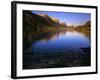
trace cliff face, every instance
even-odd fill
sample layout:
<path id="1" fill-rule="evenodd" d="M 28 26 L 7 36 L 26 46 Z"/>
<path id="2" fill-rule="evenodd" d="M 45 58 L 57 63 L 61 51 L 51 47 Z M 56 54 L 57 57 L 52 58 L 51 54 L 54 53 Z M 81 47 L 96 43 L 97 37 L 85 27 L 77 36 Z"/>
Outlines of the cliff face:
<path id="1" fill-rule="evenodd" d="M 46 22 L 53 26 L 57 23 L 56 20 L 58 19 L 54 20 L 54 18 L 49 16 L 46 14 L 37 14 L 46 20 Z"/>
<path id="2" fill-rule="evenodd" d="M 43 17 L 36 14 L 34 14 L 29 11 L 23 11 L 23 25 L 25 30 L 28 30 L 33 29 L 35 31 L 39 28 L 43 28 L 41 27 L 46 26 L 50 25 L 51 27 L 51 24 L 44 18 Z"/>
<path id="3" fill-rule="evenodd" d="M 46 14 L 35 14 L 30 11 L 23 11 L 23 22 L 24 30 L 32 30 L 33 28 L 33 31 L 37 31 L 39 27 L 40 28 L 43 28 L 47 26 L 53 27 L 58 26 L 66 26 L 66 25 L 63 21 L 62 23 L 57 19 L 53 17 L 49 16 Z"/>
<path id="4" fill-rule="evenodd" d="M 66 26 L 66 23 L 65 22 L 61 22 L 57 19 L 53 17 L 49 16 L 46 14 L 37 14 L 40 16 L 44 18 L 47 22 L 53 26 L 63 26 L 61 27 Z"/>

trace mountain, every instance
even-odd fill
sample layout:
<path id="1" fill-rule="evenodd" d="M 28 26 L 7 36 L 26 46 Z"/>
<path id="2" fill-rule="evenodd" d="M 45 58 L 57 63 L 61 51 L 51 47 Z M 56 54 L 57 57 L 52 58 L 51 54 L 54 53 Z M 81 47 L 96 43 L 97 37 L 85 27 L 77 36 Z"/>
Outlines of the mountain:
<path id="1" fill-rule="evenodd" d="M 38 15 L 45 19 L 47 22 L 53 26 L 57 23 L 56 20 L 58 21 L 59 20 L 52 18 L 54 17 L 51 17 L 46 14 L 36 14 Z"/>
<path id="2" fill-rule="evenodd" d="M 32 29 L 36 31 L 38 28 L 42 28 L 42 27 L 46 26 L 50 25 L 48 26 L 52 26 L 46 19 L 41 16 L 40 16 L 36 14 L 34 14 L 30 11 L 23 11 L 23 25 L 25 30 L 29 30 Z"/>
<path id="3" fill-rule="evenodd" d="M 53 17 L 49 16 L 46 14 L 37 14 L 40 15 L 42 17 L 46 20 L 48 20 L 46 21 L 54 26 L 62 26 L 62 27 L 66 26 L 66 23 L 65 22 L 61 22 L 57 19 Z"/>
<path id="4" fill-rule="evenodd" d="M 62 22 L 62 23 L 57 19 L 46 14 L 37 14 L 30 12 L 32 11 L 25 11 L 27 10 L 23 11 L 23 22 L 24 30 L 32 30 L 33 28 L 33 31 L 36 31 L 40 29 L 40 28 L 44 28 L 48 26 L 53 27 L 59 26 L 66 27 L 66 23 Z"/>
<path id="5" fill-rule="evenodd" d="M 64 22 L 63 22 L 59 24 L 63 27 L 67 27 L 66 23 Z"/>
<path id="6" fill-rule="evenodd" d="M 92 22 L 88 21 L 83 25 L 86 27 L 90 27 L 91 25 L 91 23 Z"/>
<path id="7" fill-rule="evenodd" d="M 88 27 L 88 30 L 91 26 L 91 21 L 88 21 L 86 22 L 82 25 L 80 25 L 75 28 L 77 28 L 82 29 L 80 28 L 84 29 L 83 28 L 87 29 Z"/>

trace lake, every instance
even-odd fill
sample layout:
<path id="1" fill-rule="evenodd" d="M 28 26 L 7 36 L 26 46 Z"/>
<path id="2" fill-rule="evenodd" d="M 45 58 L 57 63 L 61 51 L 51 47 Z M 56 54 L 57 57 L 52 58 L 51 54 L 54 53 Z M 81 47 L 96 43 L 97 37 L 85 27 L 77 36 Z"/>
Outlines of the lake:
<path id="1" fill-rule="evenodd" d="M 32 43 L 31 52 L 30 54 L 27 54 L 27 59 L 25 56 L 24 59 L 24 69 L 28 69 L 45 68 L 66 67 L 73 67 L 86 66 L 90 66 L 91 62 L 90 64 L 90 40 L 89 38 L 85 33 L 76 31 L 72 31 L 60 30 L 62 31 L 51 32 L 53 33 L 48 33 L 48 35 L 39 40 L 36 41 Z M 29 60 L 28 58 L 29 56 Z"/>
<path id="2" fill-rule="evenodd" d="M 67 50 L 72 51 L 77 51 L 81 48 L 85 48 L 90 47 L 90 42 L 88 38 L 83 34 L 75 31 L 74 32 L 66 31 L 67 32 L 56 33 L 51 37 L 47 39 L 48 38 L 45 38 L 34 43 L 32 47 L 34 48 L 32 49 L 34 53 L 38 54 L 39 53 L 50 53 L 51 52 L 52 53 L 54 51 L 61 51 L 59 52 L 63 51 L 61 52 L 65 51 L 66 53 Z"/>

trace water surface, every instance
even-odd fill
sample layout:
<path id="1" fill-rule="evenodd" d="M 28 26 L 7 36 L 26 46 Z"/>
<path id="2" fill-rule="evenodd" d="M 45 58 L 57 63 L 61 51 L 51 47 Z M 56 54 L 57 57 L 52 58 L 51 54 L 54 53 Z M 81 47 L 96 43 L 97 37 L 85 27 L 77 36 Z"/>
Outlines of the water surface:
<path id="1" fill-rule="evenodd" d="M 56 51 L 61 52 L 73 51 L 74 52 L 79 50 L 80 52 L 80 48 L 85 48 L 90 47 L 90 42 L 88 38 L 83 34 L 75 31 L 71 32 L 72 31 L 64 31 L 66 32 L 61 32 L 55 33 L 52 37 L 48 38 L 50 39 L 44 38 L 41 40 L 37 41 L 34 43 L 33 43 L 32 47 L 34 48 L 32 49 L 33 53 L 39 54 L 37 53 L 52 53 Z"/>
<path id="2" fill-rule="evenodd" d="M 90 40 L 88 36 L 85 33 L 81 32 L 73 31 L 69 31 L 63 30 L 65 31 L 58 31 L 50 33 L 49 33 L 44 37 L 42 37 L 42 38 L 35 41 L 33 41 L 31 48 L 30 47 L 31 52 L 27 54 L 24 53 L 24 69 L 32 69 L 49 68 L 66 67 L 70 67 L 89 66 L 91 65 L 90 60 Z"/>

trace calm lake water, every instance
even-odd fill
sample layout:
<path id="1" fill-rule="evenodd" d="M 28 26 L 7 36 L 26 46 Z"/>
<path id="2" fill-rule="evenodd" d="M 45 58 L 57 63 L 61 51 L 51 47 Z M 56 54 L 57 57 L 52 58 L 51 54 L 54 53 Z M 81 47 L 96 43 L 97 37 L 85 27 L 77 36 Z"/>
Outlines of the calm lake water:
<path id="1" fill-rule="evenodd" d="M 49 37 L 45 38 L 42 39 L 34 43 L 32 47 L 33 49 L 32 48 L 33 53 L 39 54 L 40 53 L 46 53 L 61 52 L 65 52 L 70 51 L 75 52 L 80 51 L 80 48 L 86 48 L 90 47 L 90 42 L 88 37 L 87 37 L 82 33 L 81 33 L 74 31 L 70 32 L 72 31 L 65 31 L 63 32 L 58 32 Z"/>
<path id="2" fill-rule="evenodd" d="M 66 67 L 70 67 L 89 66 L 91 65 L 90 60 L 90 41 L 89 37 L 85 34 L 81 32 L 71 31 L 59 31 L 51 33 L 50 33 L 44 37 L 43 35 L 43 38 L 32 43 L 32 47 L 28 50 L 31 52 L 28 52 L 24 53 L 23 62 L 24 60 L 23 65 L 23 69 L 32 69 L 49 68 Z"/>

